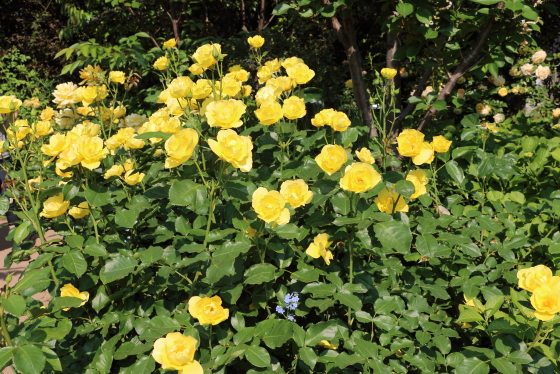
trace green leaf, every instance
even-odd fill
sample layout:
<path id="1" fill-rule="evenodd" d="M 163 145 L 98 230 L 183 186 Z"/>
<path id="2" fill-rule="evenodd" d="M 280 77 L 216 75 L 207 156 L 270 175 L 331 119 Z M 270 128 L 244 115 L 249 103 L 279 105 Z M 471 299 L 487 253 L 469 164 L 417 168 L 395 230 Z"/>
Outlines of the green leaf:
<path id="1" fill-rule="evenodd" d="M 476 357 L 471 358 L 467 358 L 461 361 L 457 366 L 455 372 L 458 374 L 488 374 L 491 368 L 483 361 Z"/>
<path id="2" fill-rule="evenodd" d="M 329 340 L 329 341 L 335 337 L 338 330 L 336 321 L 332 320 L 327 322 L 320 322 L 316 324 L 312 324 L 308 326 L 305 338 L 305 344 L 308 346 L 314 346 L 318 344 L 322 340 Z"/>
<path id="3" fill-rule="evenodd" d="M 12 289 L 13 292 L 16 292 L 24 290 L 33 286 L 38 282 L 46 278 L 49 278 L 51 267 L 46 267 L 48 268 L 33 270 L 27 273 L 24 278 L 18 281 L 18 282 Z"/>
<path id="4" fill-rule="evenodd" d="M 8 312 L 17 317 L 20 317 L 25 311 L 27 307 L 24 299 L 21 295 L 12 294 L 6 299 L 2 300 L 2 307 Z"/>
<path id="5" fill-rule="evenodd" d="M 317 362 L 317 356 L 315 352 L 312 348 L 308 347 L 301 347 L 299 350 L 299 355 L 301 360 L 303 361 L 312 369 L 314 368 Z"/>
<path id="6" fill-rule="evenodd" d="M 116 280 L 123 278 L 132 272 L 138 263 L 135 259 L 119 255 L 106 263 L 103 267 L 100 272 L 100 278 L 103 283 L 109 283 Z"/>
<path id="7" fill-rule="evenodd" d="M 374 225 L 374 229 L 376 236 L 384 247 L 395 249 L 399 253 L 410 253 L 410 248 L 412 240 L 412 235 L 408 226 L 404 222 L 392 220 L 394 221 L 381 222 Z"/>
<path id="8" fill-rule="evenodd" d="M 396 191 L 400 194 L 408 198 L 409 197 L 415 192 L 415 187 L 413 183 L 409 181 L 405 180 L 401 180 L 396 183 Z"/>
<path id="9" fill-rule="evenodd" d="M 457 320 L 458 323 L 484 321 L 484 317 L 474 308 L 469 306 L 460 305 L 460 315 L 458 319 Z"/>
<path id="10" fill-rule="evenodd" d="M 336 291 L 336 287 L 332 284 L 318 283 L 312 283 L 308 284 L 303 288 L 301 292 L 304 293 L 312 293 L 314 297 L 319 296 L 329 295 L 333 295 Z"/>
<path id="11" fill-rule="evenodd" d="M 46 358 L 46 362 L 56 371 L 62 371 L 62 366 L 60 361 L 56 353 L 52 350 L 44 346 L 42 348 L 43 353 L 44 353 Z"/>
<path id="12" fill-rule="evenodd" d="M 237 181 L 229 181 L 224 184 L 224 188 L 230 196 L 240 200 L 242 202 L 250 202 L 252 199 L 252 193 L 256 190 L 256 186 L 253 183 L 236 180 Z"/>
<path id="13" fill-rule="evenodd" d="M 338 292 L 334 295 L 334 298 L 344 305 L 345 305 L 355 310 L 360 310 L 362 307 L 362 302 L 359 298 L 348 291 L 343 289 Z"/>
<path id="14" fill-rule="evenodd" d="M 463 171 L 458 165 L 456 161 L 452 160 L 445 164 L 446 170 L 455 182 L 460 185 L 462 184 L 465 178 Z"/>
<path id="15" fill-rule="evenodd" d="M 0 369 L 4 368 L 8 365 L 12 358 L 12 352 L 14 348 L 12 347 L 2 347 L 4 348 L 0 348 Z"/>
<path id="16" fill-rule="evenodd" d="M 257 367 L 269 367 L 271 363 L 271 359 L 269 353 L 265 348 L 261 347 L 254 346 L 250 346 L 245 352 L 245 356 L 249 362 L 253 365 Z"/>
<path id="17" fill-rule="evenodd" d="M 171 187 L 169 191 L 169 198 L 172 205 L 186 206 L 198 214 L 205 214 L 207 210 L 207 205 L 205 208 L 206 198 L 206 188 L 202 185 L 193 182 L 189 180 L 184 180 L 180 181 L 176 181 Z"/>
<path id="18" fill-rule="evenodd" d="M 152 138 L 160 138 L 164 140 L 168 140 L 173 134 L 167 133 L 160 131 L 157 131 L 153 132 L 148 132 L 141 134 L 135 136 L 135 139 L 139 139 L 142 140 Z"/>
<path id="19" fill-rule="evenodd" d="M 445 100 L 436 100 L 432 105 L 436 110 L 441 111 L 446 109 L 447 108 L 447 104 Z"/>
<path id="20" fill-rule="evenodd" d="M 538 11 L 537 13 L 534 9 L 534 8 L 528 5 L 525 5 L 523 8 L 522 12 L 522 16 L 527 19 L 532 21 L 536 21 L 539 17 Z"/>
<path id="21" fill-rule="evenodd" d="M 150 374 L 154 372 L 155 368 L 155 361 L 151 355 L 147 356 L 143 356 L 134 364 L 128 368 L 127 373 L 132 374 Z"/>
<path id="22" fill-rule="evenodd" d="M 269 348 L 274 349 L 280 347 L 286 343 L 292 337 L 293 333 L 293 327 L 294 323 L 286 320 L 279 320 L 274 322 L 271 329 L 267 329 L 262 339 Z"/>
<path id="23" fill-rule="evenodd" d="M 75 297 L 56 297 L 49 303 L 49 307 L 51 311 L 52 312 L 60 310 L 64 308 L 71 308 L 78 307 L 83 301 L 82 299 Z"/>
<path id="24" fill-rule="evenodd" d="M 466 116 L 461 120 L 461 124 L 466 127 L 475 127 L 479 125 L 480 123 L 480 119 L 478 115 L 476 114 L 470 114 Z"/>
<path id="25" fill-rule="evenodd" d="M 304 283 L 307 284 L 317 281 L 320 274 L 318 270 L 314 268 L 310 269 L 309 268 L 305 268 L 300 270 L 299 270 L 291 274 L 292 279 L 294 279 Z"/>
<path id="26" fill-rule="evenodd" d="M 86 272 L 87 268 L 87 263 L 82 253 L 78 249 L 70 252 L 65 253 L 62 257 L 64 268 L 70 272 L 74 274 L 79 278 Z"/>
<path id="27" fill-rule="evenodd" d="M 350 200 L 344 192 L 340 192 L 335 195 L 336 196 L 331 197 L 331 202 L 333 205 L 334 211 L 342 215 L 348 215 L 350 212 Z"/>
<path id="28" fill-rule="evenodd" d="M 288 11 L 290 8 L 291 10 L 291 6 L 285 2 L 279 3 L 281 4 L 276 5 L 272 12 L 272 14 L 278 16 L 282 15 Z"/>
<path id="29" fill-rule="evenodd" d="M 406 17 L 411 14 L 412 14 L 414 10 L 414 6 L 412 4 L 404 3 L 400 3 L 396 6 L 396 10 L 402 17 Z"/>
<path id="30" fill-rule="evenodd" d="M 515 366 L 507 359 L 502 357 L 503 358 L 492 359 L 491 362 L 492 366 L 493 366 L 501 373 L 506 374 L 510 374 L 518 372 Z"/>
<path id="31" fill-rule="evenodd" d="M 29 230 L 30 222 L 28 221 L 24 221 L 24 222 L 17 226 L 16 230 L 15 231 L 13 240 L 17 243 L 21 243 L 29 234 Z"/>
<path id="32" fill-rule="evenodd" d="M 0 215 L 5 215 L 5 213 L 9 210 L 10 202 L 8 198 L 9 197 L 2 195 L 4 196 L 0 196 Z"/>
<path id="33" fill-rule="evenodd" d="M 469 0 L 472 2 L 485 5 L 491 5 L 499 3 L 499 2 L 503 0 Z"/>
<path id="34" fill-rule="evenodd" d="M 33 345 L 24 345 L 18 347 L 13 350 L 13 361 L 17 370 L 22 372 L 24 374 L 38 374 L 42 373 L 46 362 L 46 358 L 43 352 L 37 347 Z"/>
<path id="35" fill-rule="evenodd" d="M 514 351 L 507 357 L 509 361 L 516 363 L 523 364 L 527 364 L 533 361 L 533 359 L 527 352 L 521 351 Z"/>
<path id="36" fill-rule="evenodd" d="M 377 358 L 378 356 L 378 349 L 376 344 L 359 338 L 355 338 L 354 340 L 355 344 L 355 351 L 360 355 L 365 358 Z"/>
<path id="37" fill-rule="evenodd" d="M 107 187 L 99 185 L 93 184 L 87 188 L 86 187 L 85 193 L 85 197 L 90 206 L 94 207 L 98 207 L 106 205 L 111 202 L 111 197 Z"/>
<path id="38" fill-rule="evenodd" d="M 316 103 L 322 100 L 323 96 L 323 90 L 319 88 L 313 87 L 308 87 L 304 88 L 303 93 L 304 97 L 303 98 L 305 103 Z"/>
<path id="39" fill-rule="evenodd" d="M 132 210 L 122 209 L 123 210 L 118 210 L 115 215 L 115 223 L 120 226 L 126 228 L 133 228 L 136 223 L 138 219 L 139 213 L 140 212 L 136 210 Z"/>
<path id="40" fill-rule="evenodd" d="M 502 231 L 502 227 L 500 223 L 499 222 L 494 220 L 488 216 L 479 216 L 474 219 L 480 224 L 482 228 L 490 232 L 495 233 Z"/>
<path id="41" fill-rule="evenodd" d="M 181 329 L 181 325 L 174 319 L 170 317 L 166 316 L 156 316 L 149 321 L 149 326 L 152 330 L 156 331 L 162 335 L 162 336 L 173 331 L 177 331 Z"/>
<path id="42" fill-rule="evenodd" d="M 107 255 L 107 252 L 104 246 L 100 244 L 89 244 L 91 245 L 87 245 L 84 249 L 84 253 L 97 257 L 102 257 Z"/>
<path id="43" fill-rule="evenodd" d="M 140 253 L 140 258 L 143 263 L 147 264 L 151 264 L 156 262 L 160 260 L 163 256 L 164 252 L 163 248 L 159 247 L 151 247 L 141 252 Z"/>
<path id="44" fill-rule="evenodd" d="M 428 9 L 424 8 L 420 8 L 416 10 L 415 15 L 418 21 L 423 24 L 429 24 L 430 20 L 431 22 L 432 15 L 430 11 Z"/>
<path id="45" fill-rule="evenodd" d="M 245 271 L 244 276 L 245 277 L 244 284 L 259 284 L 273 280 L 275 276 L 275 272 L 277 268 L 273 265 L 269 264 L 258 264 L 252 266 Z"/>

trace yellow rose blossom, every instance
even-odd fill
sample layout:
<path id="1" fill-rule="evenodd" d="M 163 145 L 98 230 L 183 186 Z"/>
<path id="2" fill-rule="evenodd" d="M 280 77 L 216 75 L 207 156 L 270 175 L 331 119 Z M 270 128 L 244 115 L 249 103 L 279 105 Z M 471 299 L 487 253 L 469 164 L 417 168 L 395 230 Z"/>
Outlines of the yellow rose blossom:
<path id="1" fill-rule="evenodd" d="M 165 143 L 165 148 L 167 156 L 164 167 L 167 169 L 177 167 L 189 160 L 193 153 L 199 141 L 199 137 L 196 131 L 190 128 L 186 128 L 171 136 Z"/>
<path id="2" fill-rule="evenodd" d="M 413 156 L 412 157 L 412 162 L 416 165 L 420 165 L 425 163 L 429 164 L 433 161 L 434 157 L 434 150 L 431 144 L 427 142 L 423 142 L 422 146 L 419 153 L 417 155 Z"/>
<path id="3" fill-rule="evenodd" d="M 274 222 L 280 225 L 288 223 L 290 219 L 290 212 L 285 206 L 286 202 L 283 196 L 277 191 L 269 191 L 263 187 L 259 187 L 252 195 L 252 206 L 259 218 L 268 223 Z"/>
<path id="4" fill-rule="evenodd" d="M 417 169 L 408 173 L 408 176 L 413 176 L 417 178 L 421 185 L 427 185 L 429 182 L 426 172 L 422 169 Z"/>
<path id="5" fill-rule="evenodd" d="M 90 86 L 98 84 L 102 79 L 105 73 L 98 65 L 93 66 L 89 65 L 80 71 L 80 78 L 83 79 L 80 83 L 81 85 L 86 84 Z"/>
<path id="6" fill-rule="evenodd" d="M 508 93 L 508 92 L 507 88 L 503 87 L 498 90 L 498 95 L 502 97 L 506 96 Z"/>
<path id="7" fill-rule="evenodd" d="M 45 121 L 49 121 L 53 119 L 54 113 L 54 109 L 50 107 L 47 106 L 46 108 L 42 110 L 40 116 L 41 120 Z"/>
<path id="8" fill-rule="evenodd" d="M 273 74 L 272 70 L 267 66 L 262 66 L 258 69 L 257 74 L 258 80 L 260 84 L 267 82 L 268 80 L 272 78 L 272 74 Z"/>
<path id="9" fill-rule="evenodd" d="M 338 349 L 338 345 L 331 344 L 331 343 L 326 340 L 323 340 L 318 343 L 317 344 L 317 345 L 331 350 L 335 350 Z"/>
<path id="10" fill-rule="evenodd" d="M 157 69 L 160 70 L 164 70 L 166 69 L 169 62 L 168 58 L 165 56 L 161 56 L 163 57 L 159 57 L 155 62 L 153 66 Z"/>
<path id="11" fill-rule="evenodd" d="M 560 294 L 560 277 L 554 276 L 551 279 L 534 289 L 530 299 L 531 304 L 535 310 L 535 317 L 542 321 L 550 321 L 556 314 L 560 312 L 560 298 L 558 297 Z"/>
<path id="12" fill-rule="evenodd" d="M 174 48 L 176 46 L 177 42 L 175 38 L 171 38 L 163 43 L 164 47 L 170 48 Z"/>
<path id="13" fill-rule="evenodd" d="M 314 238 L 314 242 L 310 244 L 306 251 L 308 255 L 316 259 L 322 257 L 326 264 L 326 265 L 330 265 L 330 260 L 333 259 L 333 255 L 331 251 L 327 249 L 332 243 L 328 241 L 329 235 L 325 233 L 319 234 Z"/>
<path id="14" fill-rule="evenodd" d="M 552 110 L 552 117 L 555 118 L 559 118 L 560 116 L 560 108 L 556 108 Z"/>
<path id="15" fill-rule="evenodd" d="M 69 82 L 61 84 L 56 86 L 56 90 L 52 94 L 56 97 L 52 101 L 60 108 L 73 104 L 78 101 L 74 101 L 74 94 L 78 87 L 73 82 Z"/>
<path id="16" fill-rule="evenodd" d="M 532 62 L 535 64 L 539 64 L 543 62 L 546 58 L 547 57 L 547 53 L 545 51 L 541 50 L 535 52 L 531 58 Z"/>
<path id="17" fill-rule="evenodd" d="M 315 72 L 311 69 L 304 63 L 299 63 L 289 67 L 285 69 L 289 77 L 298 84 L 306 84 L 315 76 Z"/>
<path id="18" fill-rule="evenodd" d="M 194 63 L 187 69 L 194 75 L 199 75 L 203 74 L 205 69 L 200 65 L 196 63 Z"/>
<path id="19" fill-rule="evenodd" d="M 89 204 L 85 201 L 80 203 L 77 207 L 72 207 L 67 213 L 75 219 L 78 219 L 83 218 L 88 215 L 90 211 L 89 206 Z"/>
<path id="20" fill-rule="evenodd" d="M 489 114 L 491 110 L 491 109 L 489 106 L 482 103 L 478 103 L 475 108 L 476 111 L 479 116 L 485 116 Z"/>
<path id="21" fill-rule="evenodd" d="M 544 265 L 538 265 L 533 267 L 519 270 L 517 273 L 517 277 L 519 282 L 518 285 L 521 288 L 533 293 L 535 289 L 551 280 L 553 276 L 551 269 Z"/>
<path id="22" fill-rule="evenodd" d="M 249 97 L 251 95 L 252 91 L 252 87 L 249 85 L 243 85 L 242 88 L 242 92 L 244 97 Z"/>
<path id="23" fill-rule="evenodd" d="M 488 129 L 494 133 L 498 133 L 499 131 L 499 130 L 498 126 L 494 123 L 486 123 L 486 125 L 487 129 Z"/>
<path id="24" fill-rule="evenodd" d="M 77 152 L 84 158 L 81 162 L 82 166 L 91 170 L 98 168 L 100 164 L 102 159 L 106 157 L 110 150 L 104 147 L 104 143 L 102 139 L 98 137 L 92 137 L 87 135 L 83 135 L 78 138 L 76 146 Z"/>
<path id="25" fill-rule="evenodd" d="M 211 81 L 210 81 L 206 79 L 198 79 L 191 89 L 193 99 L 204 99 L 209 96 L 212 92 L 212 88 Z"/>
<path id="26" fill-rule="evenodd" d="M 441 136 L 435 136 L 432 141 L 432 146 L 435 152 L 440 153 L 444 153 L 448 151 L 452 143 L 452 141 L 448 140 L 444 137 L 440 135 Z"/>
<path id="27" fill-rule="evenodd" d="M 332 118 L 336 112 L 334 109 L 323 109 L 318 113 L 311 119 L 311 123 L 313 126 L 320 127 L 327 125 L 330 125 L 332 121 Z"/>
<path id="28" fill-rule="evenodd" d="M 241 82 L 232 77 L 227 77 L 227 76 L 223 78 L 221 82 L 216 82 L 218 85 L 217 90 L 223 94 L 221 95 L 226 95 L 232 97 L 238 94 L 241 89 Z"/>
<path id="29" fill-rule="evenodd" d="M 68 171 L 70 172 L 62 172 L 57 166 L 55 169 L 56 174 L 63 178 L 68 178 L 72 177 L 73 173 L 74 172 Z"/>
<path id="30" fill-rule="evenodd" d="M 107 179 L 113 176 L 121 176 L 124 172 L 125 171 L 123 166 L 121 165 L 112 165 L 110 169 L 106 171 L 104 175 L 104 179 Z"/>
<path id="31" fill-rule="evenodd" d="M 113 119 L 118 119 L 123 117 L 126 113 L 126 107 L 122 106 L 124 105 L 120 105 L 113 108 Z M 113 122 L 116 123 L 117 123 L 117 121 Z"/>
<path id="32" fill-rule="evenodd" d="M 384 78 L 388 79 L 392 79 L 396 76 L 397 72 L 397 70 L 390 68 L 385 68 L 381 69 L 381 74 Z"/>
<path id="33" fill-rule="evenodd" d="M 281 96 L 282 92 L 283 92 L 281 87 L 273 86 L 265 86 L 260 88 L 257 92 L 255 96 L 255 101 L 256 99 L 257 106 L 260 106 L 265 102 L 269 100 L 275 100 Z"/>
<path id="34" fill-rule="evenodd" d="M 56 165 L 59 169 L 64 170 L 72 166 L 79 164 L 83 160 L 83 156 L 78 152 L 74 144 L 72 147 L 65 150 L 59 154 L 58 159 Z"/>
<path id="35" fill-rule="evenodd" d="M 265 64 L 265 66 L 269 67 L 273 72 L 279 71 L 282 66 L 279 60 L 276 57 L 276 59 L 268 61 Z"/>
<path id="36" fill-rule="evenodd" d="M 133 173 L 134 170 L 130 170 L 125 173 L 124 180 L 128 185 L 135 185 L 141 182 L 145 176 L 145 175 L 146 174 L 137 172 L 138 173 Z"/>
<path id="37" fill-rule="evenodd" d="M 332 145 L 328 144 L 323 147 L 320 153 L 315 159 L 320 168 L 329 175 L 331 175 L 340 169 L 344 163 L 348 162 L 348 158 L 346 152 L 342 146 L 338 145 Z"/>
<path id="38" fill-rule="evenodd" d="M 190 336 L 186 336 L 179 332 L 173 332 L 167 334 L 165 338 L 159 338 L 154 343 L 154 349 L 151 354 L 155 361 L 162 365 L 163 370 L 169 369 L 178 370 L 179 374 L 204 374 L 204 370 L 198 361 L 194 360 L 194 357 L 198 341 L 194 338 Z"/>
<path id="39" fill-rule="evenodd" d="M 217 141 L 212 139 L 208 139 L 208 144 L 213 152 L 221 159 L 231 163 L 233 167 L 238 168 L 243 172 L 248 172 L 251 170 L 253 161 L 252 154 L 253 145 L 250 136 L 241 136 L 231 129 L 227 129 L 225 130 L 220 130 L 217 135 Z"/>
<path id="40" fill-rule="evenodd" d="M 132 159 L 128 158 L 128 160 L 127 158 L 123 164 L 123 167 L 125 171 L 130 171 L 134 169 L 134 163 Z"/>
<path id="41" fill-rule="evenodd" d="M 206 297 L 193 296 L 188 302 L 188 310 L 191 315 L 199 321 L 200 325 L 216 325 L 226 320 L 229 316 L 229 309 L 226 309 L 221 306 L 222 302 L 220 296 Z"/>
<path id="42" fill-rule="evenodd" d="M 296 119 L 304 117 L 306 113 L 306 109 L 304 101 L 300 98 L 296 96 L 292 96 L 283 101 L 283 112 L 284 116 L 288 119 Z"/>
<path id="43" fill-rule="evenodd" d="M 378 184 L 382 178 L 380 174 L 375 170 L 371 164 L 361 162 L 359 163 L 354 163 L 346 167 L 344 176 L 340 179 L 340 187 L 345 190 L 357 193 L 367 192 Z"/>
<path id="44" fill-rule="evenodd" d="M 283 113 L 282 106 L 277 102 L 271 99 L 263 103 L 260 108 L 254 111 L 255 114 L 258 119 L 260 124 L 267 126 L 271 125 L 277 122 L 283 118 Z"/>
<path id="45" fill-rule="evenodd" d="M 395 212 L 408 212 L 409 208 L 405 201 L 404 197 L 392 189 L 393 188 L 385 187 L 379 194 L 374 201 L 380 211 L 389 214 L 393 213 L 393 209 L 396 203 Z"/>
<path id="46" fill-rule="evenodd" d="M 465 295 L 467 294 L 463 294 L 465 302 L 465 305 L 475 309 L 479 312 L 482 313 L 482 312 L 476 305 L 475 300 L 478 301 L 476 298 L 469 298 Z"/>
<path id="47" fill-rule="evenodd" d="M 84 305 L 89 299 L 89 293 L 85 291 L 81 292 L 75 287 L 71 284 L 65 284 L 64 286 L 60 288 L 60 297 L 71 297 L 78 298 L 82 300 L 82 303 L 77 307 L 80 307 Z M 65 312 L 71 308 L 62 308 Z"/>
<path id="48" fill-rule="evenodd" d="M 372 155 L 370 150 L 364 147 L 359 151 L 356 151 L 356 155 L 360 161 L 365 162 L 363 163 L 374 164 L 375 162 L 375 160 L 373 156 Z"/>
<path id="49" fill-rule="evenodd" d="M 254 48 L 261 48 L 265 41 L 265 39 L 259 35 L 254 35 L 256 36 L 249 37 L 247 40 L 248 44 Z"/>
<path id="50" fill-rule="evenodd" d="M 44 201 L 43 205 L 43 209 L 39 216 L 47 218 L 53 218 L 61 215 L 65 213 L 69 207 L 70 201 L 64 201 L 62 193 L 57 195 L 53 196 Z"/>
<path id="51" fill-rule="evenodd" d="M 92 107 L 80 107 L 76 109 L 77 113 L 83 116 L 93 116 L 95 115 L 95 111 L 94 110 Z"/>
<path id="52" fill-rule="evenodd" d="M 427 188 L 426 190 L 425 184 L 423 184 L 417 175 L 410 173 L 409 173 L 405 179 L 413 184 L 415 188 L 415 192 L 410 196 L 410 199 L 414 199 L 418 197 L 427 193 Z"/>
<path id="53" fill-rule="evenodd" d="M 170 114 L 174 116 L 180 116 L 184 114 L 185 110 L 189 108 L 189 104 L 187 100 L 183 98 L 176 99 L 172 98 L 169 98 L 165 103 Z"/>
<path id="54" fill-rule="evenodd" d="M 292 58 L 288 58 L 282 61 L 281 64 L 285 69 L 287 69 L 299 63 L 304 63 L 304 60 L 300 59 L 302 58 L 294 57 L 290 57 Z"/>
<path id="55" fill-rule="evenodd" d="M 50 134 L 53 132 L 51 122 L 47 121 L 37 121 L 39 122 L 33 124 L 33 128 L 32 129 L 34 137 L 37 139 L 40 137 Z"/>
<path id="56" fill-rule="evenodd" d="M 406 129 L 401 132 L 401 134 L 396 138 L 397 142 L 397 149 L 399 153 L 403 156 L 408 157 L 412 157 L 416 156 L 421 152 L 424 140 L 424 134 L 419 131 L 412 129 Z"/>
<path id="57" fill-rule="evenodd" d="M 41 145 L 41 152 L 46 155 L 51 156 L 57 156 L 67 148 L 66 135 L 58 133 L 53 135 L 49 139 L 49 143 Z"/>
<path id="58" fill-rule="evenodd" d="M 332 116 L 330 125 L 333 129 L 333 130 L 341 132 L 346 131 L 347 129 L 351 124 L 351 122 L 345 113 L 336 111 Z"/>
<path id="59" fill-rule="evenodd" d="M 173 79 L 166 90 L 171 98 L 182 98 L 187 96 L 190 92 L 194 83 L 188 76 L 183 76 Z"/>
<path id="60" fill-rule="evenodd" d="M 22 101 L 14 97 L 10 96 L 0 96 L 0 114 L 5 114 L 13 112 L 19 109 L 22 104 Z"/>
<path id="61" fill-rule="evenodd" d="M 210 67 L 215 64 L 216 64 L 217 60 L 221 54 L 221 46 L 218 44 L 207 44 L 198 48 L 192 56 L 196 62 L 202 67 L 206 69 Z"/>
<path id="62" fill-rule="evenodd" d="M 293 208 L 297 208 L 305 205 L 311 202 L 313 196 L 313 192 L 308 190 L 310 189 L 303 179 L 298 179 L 296 180 L 289 180 L 283 182 L 280 188 L 280 193 Z"/>
<path id="63" fill-rule="evenodd" d="M 117 83 L 124 84 L 125 80 L 125 76 L 124 72 L 120 71 L 111 71 L 109 74 L 109 80 L 112 82 Z"/>
<path id="64" fill-rule="evenodd" d="M 223 100 L 211 102 L 206 109 L 206 116 L 210 127 L 219 127 L 223 129 L 236 128 L 242 126 L 241 116 L 245 113 L 246 106 L 242 101 L 233 99 Z"/>
<path id="65" fill-rule="evenodd" d="M 353 89 L 353 83 L 352 79 L 350 79 L 345 82 L 345 86 L 350 89 Z"/>
<path id="66" fill-rule="evenodd" d="M 286 92 L 291 90 L 296 86 L 295 82 L 293 82 L 291 78 L 285 76 L 281 76 L 279 77 L 273 78 L 268 81 L 267 84 L 272 84 L 278 87 L 281 87 L 283 92 Z"/>
<path id="67" fill-rule="evenodd" d="M 182 130 L 182 127 L 181 122 L 178 117 L 171 117 L 166 121 L 161 124 L 160 128 L 162 132 L 167 133 L 175 134 Z"/>

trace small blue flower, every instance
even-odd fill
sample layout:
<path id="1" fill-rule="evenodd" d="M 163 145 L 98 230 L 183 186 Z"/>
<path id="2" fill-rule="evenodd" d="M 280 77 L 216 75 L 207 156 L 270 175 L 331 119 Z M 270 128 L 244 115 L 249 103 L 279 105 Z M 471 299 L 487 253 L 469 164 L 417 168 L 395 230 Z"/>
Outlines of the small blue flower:
<path id="1" fill-rule="evenodd" d="M 291 315 L 290 315 L 286 318 L 290 321 L 294 321 L 294 317 Z"/>
<path id="2" fill-rule="evenodd" d="M 276 307 L 276 312 L 279 313 L 283 314 L 285 311 L 283 307 L 279 306 Z"/>

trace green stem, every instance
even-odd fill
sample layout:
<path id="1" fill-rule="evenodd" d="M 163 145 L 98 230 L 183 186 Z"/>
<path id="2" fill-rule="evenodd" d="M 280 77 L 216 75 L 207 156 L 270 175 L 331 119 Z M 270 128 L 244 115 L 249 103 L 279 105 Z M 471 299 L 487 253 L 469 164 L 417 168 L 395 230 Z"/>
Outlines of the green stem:
<path id="1" fill-rule="evenodd" d="M 533 347 L 537 342 L 539 339 L 541 330 L 543 323 L 543 321 L 539 320 L 539 322 L 536 333 L 534 341 L 531 344 L 528 348 L 526 352 L 528 353 Z"/>
<path id="2" fill-rule="evenodd" d="M 7 345 L 8 346 L 13 346 L 12 340 L 11 339 L 5 322 L 4 315 L 4 310 L 1 306 L 0 309 L 0 323 L 2 331 L 2 334 Z"/>
<path id="3" fill-rule="evenodd" d="M 53 264 L 51 260 L 48 260 L 48 266 L 49 264 L 51 274 L 56 287 L 57 289 L 58 287 L 59 289 L 60 283 L 58 279 L 54 270 L 54 268 Z"/>
<path id="4" fill-rule="evenodd" d="M 100 244 L 99 237 L 98 229 L 96 220 L 95 219 L 93 213 L 93 211 L 90 211 L 90 215 L 94 229 L 96 237 L 96 244 Z"/>
<path id="5" fill-rule="evenodd" d="M 211 183 L 210 200 L 210 204 L 208 218 L 206 230 L 205 237 L 203 244 L 206 247 L 208 241 L 208 237 L 213 217 L 214 209 L 214 194 L 216 186 L 213 180 Z"/>

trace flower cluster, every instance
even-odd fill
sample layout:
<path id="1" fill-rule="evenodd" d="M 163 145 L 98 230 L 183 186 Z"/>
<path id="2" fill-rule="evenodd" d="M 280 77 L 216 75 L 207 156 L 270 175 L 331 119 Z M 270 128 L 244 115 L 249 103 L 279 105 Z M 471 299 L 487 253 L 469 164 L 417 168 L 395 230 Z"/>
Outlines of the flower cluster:
<path id="1" fill-rule="evenodd" d="M 538 265 L 533 267 L 519 270 L 517 276 L 519 283 L 519 287 L 532 293 L 530 300 L 531 304 L 535 310 L 535 316 L 542 321 L 549 321 L 558 313 L 560 313 L 560 298 L 557 296 L 560 295 L 560 276 L 553 276 L 551 269 L 544 265 Z"/>
<path id="2" fill-rule="evenodd" d="M 290 293 L 286 294 L 284 298 L 284 302 L 285 308 L 279 305 L 276 308 L 276 312 L 281 314 L 285 314 L 287 319 L 290 321 L 294 321 L 295 319 L 294 315 L 289 311 L 295 311 L 297 308 L 299 304 L 299 296 L 297 292 L 293 292 L 295 293 Z"/>

